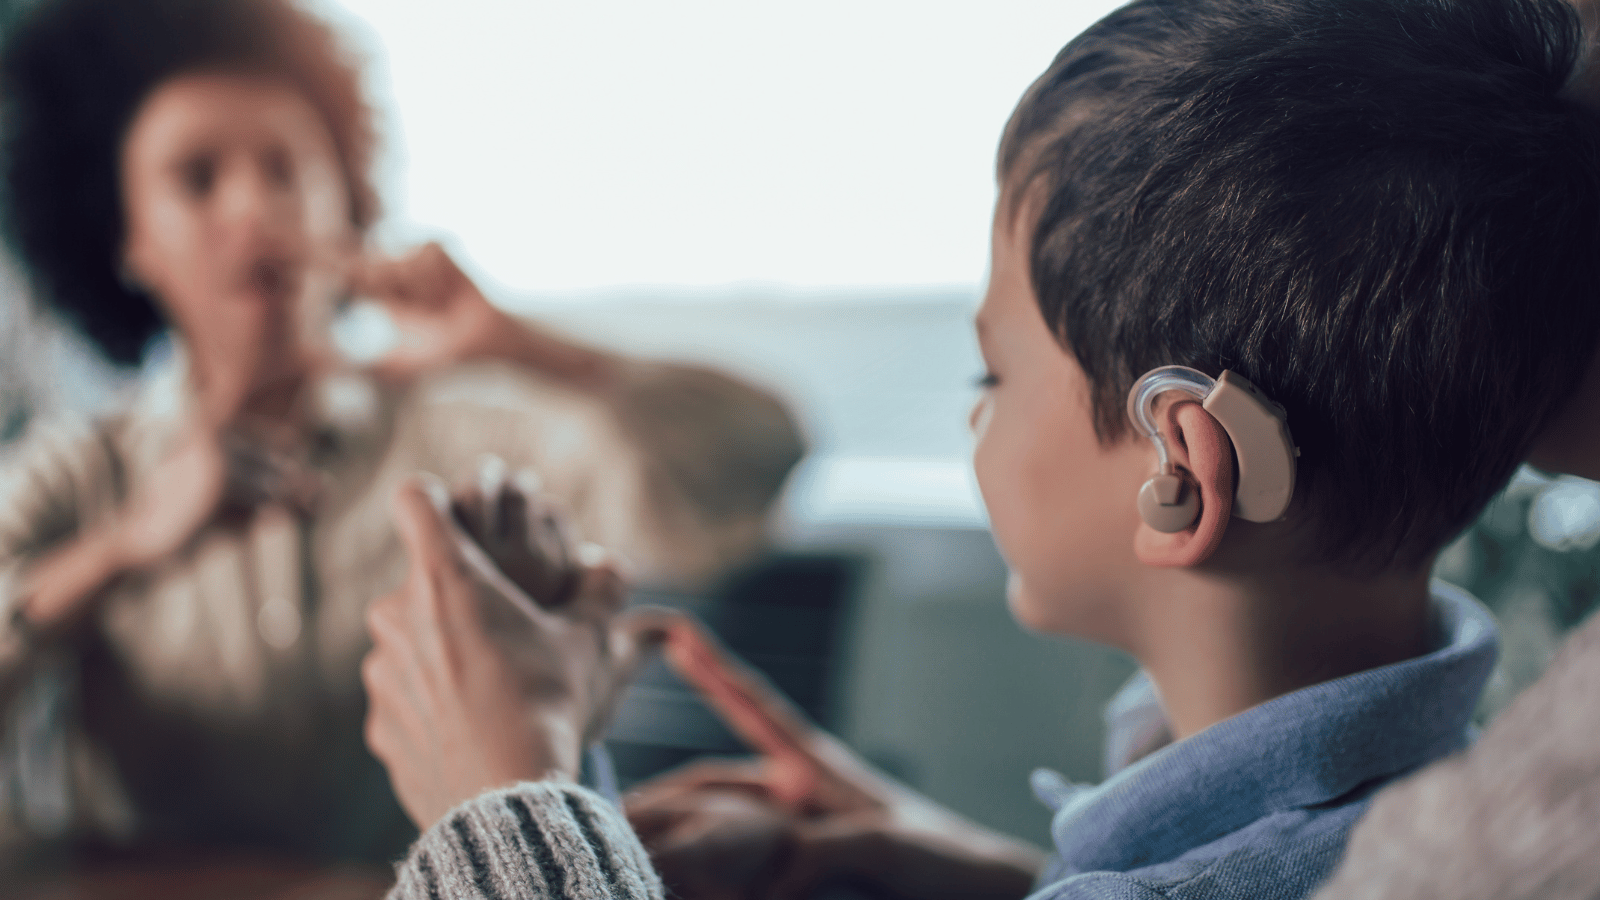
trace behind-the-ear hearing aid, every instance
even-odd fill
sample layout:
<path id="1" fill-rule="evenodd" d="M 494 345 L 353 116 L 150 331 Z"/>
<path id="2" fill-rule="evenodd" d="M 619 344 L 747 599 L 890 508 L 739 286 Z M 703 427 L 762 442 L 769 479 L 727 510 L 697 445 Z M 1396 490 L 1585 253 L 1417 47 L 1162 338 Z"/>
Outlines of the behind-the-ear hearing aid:
<path id="1" fill-rule="evenodd" d="M 1137 500 L 1141 518 L 1155 530 L 1168 534 L 1182 531 L 1195 521 L 1199 507 L 1198 490 L 1175 471 L 1165 441 L 1154 418 L 1151 404 L 1162 394 L 1174 391 L 1193 397 L 1220 423 L 1232 442 L 1239 475 L 1232 515 L 1252 522 L 1269 522 L 1283 517 L 1294 490 L 1296 448 L 1289 433 L 1283 408 L 1265 397 L 1251 382 L 1231 371 L 1223 371 L 1216 380 L 1193 368 L 1173 365 L 1153 369 L 1135 382 L 1128 396 L 1128 415 L 1138 431 L 1156 445 L 1159 472 L 1143 484 Z"/>

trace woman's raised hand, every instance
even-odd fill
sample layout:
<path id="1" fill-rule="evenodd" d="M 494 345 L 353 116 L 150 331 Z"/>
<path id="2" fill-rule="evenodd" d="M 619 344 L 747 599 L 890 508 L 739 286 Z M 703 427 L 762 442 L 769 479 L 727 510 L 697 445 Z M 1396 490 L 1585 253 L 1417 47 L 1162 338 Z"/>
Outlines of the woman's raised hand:
<path id="1" fill-rule="evenodd" d="M 243 523 L 262 502 L 278 502 L 295 509 L 310 509 L 322 487 L 320 476 L 267 444 L 197 417 L 181 435 L 163 460 L 142 475 L 117 513 L 105 523 L 84 533 L 41 558 L 27 572 L 25 616 L 34 627 L 51 628 L 77 618 L 102 588 L 117 576 L 154 567 L 185 548 L 206 526 L 232 516 Z"/>
<path id="2" fill-rule="evenodd" d="M 180 550 L 216 515 L 228 490 L 230 462 L 223 438 L 216 430 L 198 425 L 189 429 L 168 456 L 149 471 L 133 491 L 117 517 L 114 527 L 122 565 L 133 571 L 154 565 Z"/>
<path id="3" fill-rule="evenodd" d="M 572 600 L 579 577 L 578 546 L 564 516 L 541 491 L 541 481 L 533 471 L 524 469 L 513 472 L 498 456 L 485 455 L 480 461 L 475 480 L 455 490 L 450 506 L 455 521 L 507 578 L 537 603 L 546 608 L 556 608 Z"/>
<path id="4" fill-rule="evenodd" d="M 526 780 L 577 778 L 583 748 L 599 737 L 644 648 L 657 641 L 664 625 L 654 614 L 642 611 L 619 615 L 626 587 L 617 569 L 598 554 L 583 554 L 571 598 L 555 609 L 545 608 L 512 583 L 455 523 L 447 493 L 436 479 L 415 479 L 402 486 L 395 501 L 396 524 L 410 562 L 404 585 L 370 605 L 367 622 L 375 644 L 361 666 L 369 701 L 366 728 L 367 744 L 385 765 L 402 804 L 415 823 L 424 830 L 454 806 L 487 790 Z"/>
<path id="5" fill-rule="evenodd" d="M 356 265 L 349 277 L 352 292 L 381 302 L 401 333 L 395 347 L 373 365 L 381 376 L 403 380 L 436 368 L 494 355 L 497 342 L 505 338 L 507 329 L 521 328 L 513 319 L 493 305 L 439 244 L 433 241 L 396 258 L 369 258 Z"/>
<path id="6" fill-rule="evenodd" d="M 1037 849 L 967 821 L 878 772 L 833 737 L 814 727 L 758 674 L 724 652 L 701 627 L 682 617 L 672 623 L 665 649 L 667 660 L 758 755 L 752 762 L 702 762 L 649 783 L 628 797 L 627 813 L 669 885 L 687 900 L 758 897 L 774 900 L 801 900 L 826 881 L 841 880 L 873 885 L 904 898 L 1020 898 L 1027 894 L 1043 860 Z"/>
<path id="7" fill-rule="evenodd" d="M 630 366 L 626 359 L 553 333 L 497 309 L 438 243 L 428 243 L 396 259 L 368 258 L 355 265 L 346 277 L 351 292 L 381 302 L 401 333 L 395 346 L 371 366 L 377 375 L 401 383 L 432 369 L 475 360 L 493 359 L 508 362 L 579 389 L 607 389 Z"/>

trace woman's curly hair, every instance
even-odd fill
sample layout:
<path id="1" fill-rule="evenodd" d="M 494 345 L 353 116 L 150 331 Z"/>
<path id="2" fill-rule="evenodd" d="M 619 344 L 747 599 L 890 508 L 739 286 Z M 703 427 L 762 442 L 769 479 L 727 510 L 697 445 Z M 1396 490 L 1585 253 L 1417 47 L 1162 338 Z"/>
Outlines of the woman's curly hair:
<path id="1" fill-rule="evenodd" d="M 343 168 L 354 226 L 364 230 L 376 216 L 377 204 L 369 173 L 375 142 L 372 114 L 363 97 L 358 68 L 327 25 L 288 0 L 46 0 L 31 5 L 7 31 L 0 61 L 0 204 L 6 238 L 29 271 L 37 297 L 90 338 L 113 362 L 136 365 L 147 342 L 167 326 L 151 300 L 118 278 L 125 226 L 119 175 L 122 140 L 142 103 L 157 86 L 177 75 L 206 69 L 278 78 L 298 89 L 326 121 Z"/>

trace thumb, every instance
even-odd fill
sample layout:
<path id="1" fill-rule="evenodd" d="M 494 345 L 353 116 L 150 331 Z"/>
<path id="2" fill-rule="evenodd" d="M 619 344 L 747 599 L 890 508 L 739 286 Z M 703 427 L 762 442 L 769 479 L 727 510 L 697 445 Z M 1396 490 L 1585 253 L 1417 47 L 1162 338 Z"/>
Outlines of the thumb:
<path id="1" fill-rule="evenodd" d="M 608 687 L 595 703 L 586 739 L 599 739 L 615 712 L 623 692 L 631 683 L 648 656 L 666 640 L 667 632 L 663 617 L 673 615 L 668 611 L 650 607 L 642 607 L 618 616 L 610 622 L 595 622 L 603 637 L 609 658 Z"/>
<path id="2" fill-rule="evenodd" d="M 817 756 L 817 730 L 795 707 L 760 674 L 732 656 L 693 618 L 681 615 L 669 628 L 665 652 L 668 661 L 700 694 L 725 723 L 753 749 L 772 758 L 776 774 L 772 790 L 780 801 L 794 805 L 811 796 L 828 766 Z"/>
<path id="3" fill-rule="evenodd" d="M 573 554 L 576 561 L 574 573 L 575 586 L 569 591 L 572 598 L 563 608 L 572 617 L 595 622 L 606 622 L 617 614 L 625 604 L 631 579 L 629 566 L 624 559 L 596 544 L 586 542 L 579 545 Z"/>
<path id="4" fill-rule="evenodd" d="M 545 621 L 545 614 L 501 573 L 480 547 L 460 530 L 451 513 L 449 490 L 441 479 L 429 473 L 419 473 L 402 484 L 395 495 L 394 510 L 397 532 L 407 552 L 413 577 L 427 580 L 442 568 L 449 567 L 492 589 L 528 617 L 539 622 Z"/>
<path id="5" fill-rule="evenodd" d="M 386 304 L 391 303 L 406 292 L 412 280 L 410 274 L 412 253 L 397 257 L 376 253 L 368 253 L 355 260 L 350 266 L 347 275 L 348 286 L 352 293 L 370 298 Z"/>
<path id="6" fill-rule="evenodd" d="M 437 477 L 427 473 L 420 473 L 403 482 L 394 495 L 393 510 L 397 533 L 407 554 L 413 574 L 427 575 L 441 566 L 459 564 L 458 543 L 448 521 L 448 491 Z"/>
<path id="7" fill-rule="evenodd" d="M 614 631 L 619 637 L 615 667 L 619 684 L 629 683 L 652 654 L 666 644 L 673 629 L 679 626 L 684 614 L 668 608 L 655 606 L 640 606 L 623 612 L 616 620 Z"/>

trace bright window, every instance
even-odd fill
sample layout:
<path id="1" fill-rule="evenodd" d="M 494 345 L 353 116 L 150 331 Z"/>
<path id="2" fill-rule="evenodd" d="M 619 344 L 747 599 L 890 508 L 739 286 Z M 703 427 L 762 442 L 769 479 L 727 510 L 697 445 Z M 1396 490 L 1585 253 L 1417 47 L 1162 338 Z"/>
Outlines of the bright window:
<path id="1" fill-rule="evenodd" d="M 371 63 L 372 91 L 384 108 L 390 158 L 386 168 L 391 240 L 444 235 L 475 270 L 511 294 L 569 292 L 624 285 L 914 286 L 978 284 L 985 270 L 994 149 L 1004 120 L 1021 93 L 1067 39 L 1116 5 L 1108 0 L 1001 0 L 933 3 L 910 0 L 815 0 L 805 4 L 725 0 L 456 0 L 320 0 L 317 8 L 336 20 Z"/>

